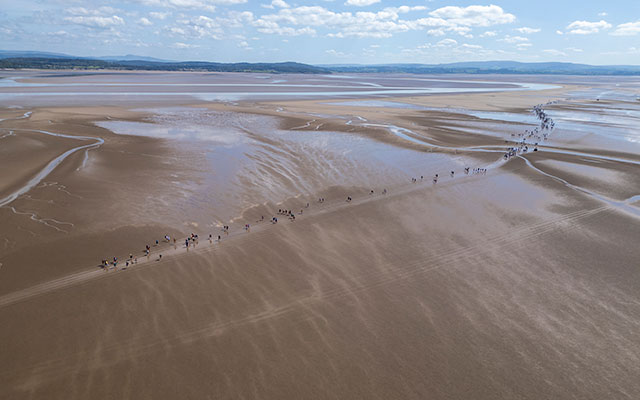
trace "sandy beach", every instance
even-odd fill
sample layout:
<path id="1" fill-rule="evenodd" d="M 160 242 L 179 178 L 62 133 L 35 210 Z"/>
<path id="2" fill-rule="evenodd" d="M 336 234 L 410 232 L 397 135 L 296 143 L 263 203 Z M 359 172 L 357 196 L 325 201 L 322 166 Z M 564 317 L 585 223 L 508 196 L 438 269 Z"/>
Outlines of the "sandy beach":
<path id="1" fill-rule="evenodd" d="M 640 87 L 638 78 L 498 76 L 428 76 L 363 74 L 353 77 L 254 74 L 1 72 L 0 92 L 0 398 L 21 399 L 640 399 L 640 162 L 640 102 L 633 100 Z M 533 109 L 540 104 L 554 129 L 543 129 Z"/>

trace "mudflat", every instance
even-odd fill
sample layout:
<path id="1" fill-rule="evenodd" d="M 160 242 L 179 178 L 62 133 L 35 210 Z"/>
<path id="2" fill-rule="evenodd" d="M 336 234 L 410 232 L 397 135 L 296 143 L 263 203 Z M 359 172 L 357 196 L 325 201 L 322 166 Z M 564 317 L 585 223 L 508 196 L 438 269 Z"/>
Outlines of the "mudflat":
<path id="1" fill-rule="evenodd" d="M 640 228 L 640 104 L 633 98 L 640 83 L 637 78 L 503 77 L 378 75 L 338 76 L 165 73 L 89 73 L 22 71 L 0 79 L 0 385 L 0 397 L 16 399 L 213 398 L 591 399 L 640 397 Z"/>

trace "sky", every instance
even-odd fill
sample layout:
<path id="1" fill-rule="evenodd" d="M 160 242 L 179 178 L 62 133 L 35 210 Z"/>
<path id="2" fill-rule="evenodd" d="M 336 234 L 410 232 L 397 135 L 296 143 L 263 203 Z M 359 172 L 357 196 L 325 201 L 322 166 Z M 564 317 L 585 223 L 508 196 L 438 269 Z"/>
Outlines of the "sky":
<path id="1" fill-rule="evenodd" d="M 262 0 L 0 0 L 0 50 L 32 50 L 58 52 L 80 56 L 100 56 L 132 54 L 179 61 L 194 60 L 225 62 L 265 62 L 294 61 L 313 64 L 443 63 L 465 61 L 510 60 L 529 62 L 556 61 L 608 65 L 615 64 L 640 65 L 640 0 L 593 1 L 589 0 L 465 1 L 441 0 Z"/>

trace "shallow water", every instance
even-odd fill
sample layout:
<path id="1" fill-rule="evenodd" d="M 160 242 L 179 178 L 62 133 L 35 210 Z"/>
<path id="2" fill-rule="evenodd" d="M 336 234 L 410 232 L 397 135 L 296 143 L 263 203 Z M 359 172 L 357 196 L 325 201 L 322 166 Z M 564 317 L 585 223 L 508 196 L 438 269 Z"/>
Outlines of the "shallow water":
<path id="1" fill-rule="evenodd" d="M 370 107 L 393 108 L 406 109 L 425 110 L 429 108 L 418 105 L 400 102 L 381 100 L 355 100 L 353 101 L 329 102 L 325 104 L 346 106 L 361 107 Z"/>
<path id="2" fill-rule="evenodd" d="M 435 111 L 456 114 L 460 114 L 464 117 L 471 116 L 481 119 L 495 120 L 497 121 L 521 123 L 530 123 L 536 119 L 530 113 L 522 114 L 506 112 L 502 112 L 482 111 L 456 108 L 434 107 L 429 107 L 413 104 L 393 101 L 377 100 L 353 100 L 351 101 L 331 102 L 326 104 L 336 105 L 358 107 L 374 107 L 387 108 L 408 109 L 424 111 Z"/>
<path id="3" fill-rule="evenodd" d="M 549 115 L 563 125 L 564 129 L 589 133 L 609 139 L 618 141 L 622 140 L 636 144 L 640 143 L 640 114 L 640 110 L 632 105 L 625 109 L 611 107 L 603 104 L 601 107 L 592 107 L 584 109 L 578 108 L 574 108 L 570 110 L 560 110 L 552 108 L 549 111 Z M 625 104 L 618 104 L 617 107 L 623 107 Z"/>
<path id="4" fill-rule="evenodd" d="M 552 105 L 546 108 L 549 115 L 566 131 L 574 131 L 592 134 L 616 140 L 622 140 L 634 143 L 640 143 L 640 104 L 628 103 L 624 102 L 611 104 L 603 102 L 567 109 Z M 525 125 L 538 124 L 532 113 L 496 112 L 461 109 L 427 107 L 401 102 L 378 100 L 351 100 L 353 101 L 333 102 L 328 104 L 357 107 L 376 107 L 406 109 L 425 111 L 434 111 L 450 113 L 453 118 L 458 113 L 462 124 L 476 126 L 478 122 L 467 120 L 468 115 L 483 120 L 480 129 L 486 129 L 488 123 L 495 121 Z M 624 93 L 614 90 L 608 92 L 614 97 L 624 97 Z"/>
<path id="5" fill-rule="evenodd" d="M 114 96 L 118 98 L 139 96 L 144 99 L 150 96 L 157 97 L 183 96 L 194 97 L 204 101 L 235 101 L 253 98 L 266 99 L 298 98 L 302 99 L 323 98 L 395 96 L 446 93 L 551 89 L 556 86 L 538 83 L 512 83 L 514 82 L 438 79 L 406 76 L 396 77 L 369 75 L 354 77 L 314 77 L 295 75 L 279 75 L 278 79 L 247 74 L 213 74 L 203 75 L 159 74 L 151 81 L 141 83 L 133 80 L 128 74 L 90 75 L 78 75 L 74 81 L 68 76 L 54 74 L 43 77 L 36 74 L 32 77 L 17 76 L 0 79 L 0 102 L 23 101 L 25 97 L 46 98 L 62 96 L 86 96 L 93 102 L 95 97 L 110 97 Z M 165 80 L 157 79 L 158 75 L 166 76 Z M 31 81 L 25 82 L 28 77 Z"/>
<path id="6" fill-rule="evenodd" d="M 398 147 L 356 134 L 342 132 L 290 130 L 286 131 L 278 129 L 276 119 L 272 117 L 228 112 L 216 112 L 199 109 L 156 109 L 157 114 L 147 122 L 103 121 L 96 124 L 117 133 L 155 137 L 166 140 L 170 145 L 201 155 L 200 161 L 208 165 L 194 165 L 194 173 L 200 183 L 196 189 L 189 183 L 187 187 L 182 182 L 174 182 L 177 191 L 188 193 L 189 206 L 202 209 L 206 203 L 215 209 L 240 211 L 250 206 L 268 201 L 279 201 L 287 197 L 315 193 L 334 185 L 346 186 L 373 187 L 407 181 L 411 177 L 458 169 L 473 161 L 468 158 Z M 400 134 L 399 127 L 390 127 L 390 134 Z M 217 215 L 220 221 L 226 216 Z"/>

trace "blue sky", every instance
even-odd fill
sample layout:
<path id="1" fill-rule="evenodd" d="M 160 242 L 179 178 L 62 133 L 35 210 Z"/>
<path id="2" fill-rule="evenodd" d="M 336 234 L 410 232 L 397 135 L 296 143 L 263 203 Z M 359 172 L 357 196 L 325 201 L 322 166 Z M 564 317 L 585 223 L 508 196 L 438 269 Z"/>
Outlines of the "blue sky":
<path id="1" fill-rule="evenodd" d="M 227 62 L 248 61 L 295 61 L 315 64 L 336 63 L 438 63 L 481 60 L 566 61 L 596 64 L 640 64 L 640 0 L 592 1 L 539 0 L 521 1 L 474 1 L 296 0 L 102 0 L 0 0 L 0 49 L 53 51 L 86 56 L 135 54 L 175 60 L 201 60 Z"/>

